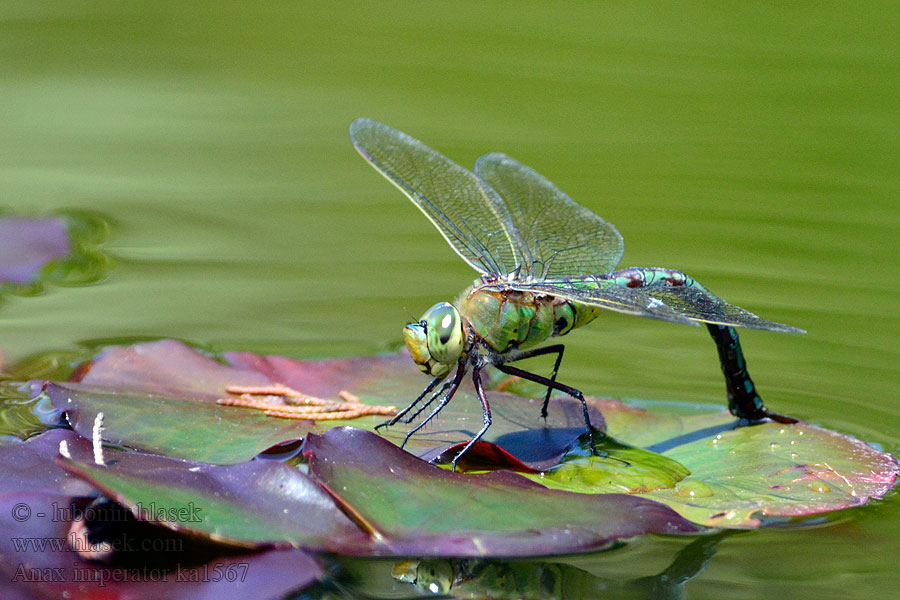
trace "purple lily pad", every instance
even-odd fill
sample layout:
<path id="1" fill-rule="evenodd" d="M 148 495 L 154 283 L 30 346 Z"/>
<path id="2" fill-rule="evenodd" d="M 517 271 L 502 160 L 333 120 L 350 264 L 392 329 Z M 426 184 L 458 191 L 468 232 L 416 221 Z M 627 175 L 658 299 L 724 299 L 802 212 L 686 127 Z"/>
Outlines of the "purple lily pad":
<path id="1" fill-rule="evenodd" d="M 71 250 L 65 222 L 59 218 L 25 218 L 3 217 L 0 220 L 0 284 L 5 283 L 26 284 L 35 279 L 42 268 L 53 259 L 66 255 Z"/>
<path id="2" fill-rule="evenodd" d="M 300 547 L 319 551 L 350 552 L 369 543 L 369 538 L 359 527 L 339 510 L 329 495 L 316 483 L 297 469 L 276 461 L 254 461 L 225 466 L 182 460 L 147 453 L 104 450 L 104 465 L 95 464 L 93 453 L 80 446 L 71 453 L 71 459 L 60 459 L 60 464 L 66 469 L 91 483 L 108 497 L 131 510 L 138 519 L 154 522 L 177 531 L 185 531 L 217 541 L 255 549 L 274 547 Z"/>
<path id="3" fill-rule="evenodd" d="M 308 549 L 353 555 L 482 556 L 529 556 L 583 551 L 602 547 L 617 539 L 648 533 L 694 533 L 698 528 L 662 504 L 629 495 L 591 495 L 549 490 L 507 470 L 472 476 L 449 472 L 414 457 L 373 433 L 345 426 L 307 438 L 304 447 L 314 480 L 286 464 L 260 460 L 226 467 L 135 452 L 104 451 L 105 466 L 94 464 L 91 452 L 81 445 L 61 464 L 146 521 L 170 514 L 179 518 L 160 523 L 168 527 L 226 543 L 254 547 L 291 545 Z"/>
<path id="4" fill-rule="evenodd" d="M 420 460 L 373 433 L 349 427 L 331 429 L 324 436 L 310 435 L 304 446 L 311 472 L 395 554 L 419 556 L 530 556 L 585 551 L 602 547 L 617 539 L 648 533 L 684 533 L 697 531 L 695 526 L 664 506 L 635 496 L 619 494 L 591 495 L 549 490 L 507 470 L 473 475 L 450 472 Z"/>
<path id="5" fill-rule="evenodd" d="M 72 551 L 71 520 L 86 508 L 98 491 L 56 464 L 60 442 L 65 441 L 71 453 L 87 455 L 91 454 L 91 444 L 70 430 L 55 429 L 24 442 L 0 447 L 0 528 L 5 533 L 0 538 L 0 598 L 29 599 L 56 597 L 81 598 L 194 598 L 213 599 L 232 597 L 268 599 L 282 596 L 307 586 L 322 576 L 322 568 L 314 557 L 299 550 L 276 550 L 254 554 L 221 556 L 207 563 L 176 563 L 165 568 L 124 566 L 88 561 Z"/>
<path id="6" fill-rule="evenodd" d="M 76 478 L 70 476 L 66 471 L 55 464 L 54 459 L 58 454 L 59 442 L 64 441 L 73 446 L 79 445 L 89 448 L 91 444 L 68 429 L 51 429 L 23 443 L 11 443 L 0 447 L 0 498 L 5 502 L 14 502 L 19 494 L 43 495 L 69 499 L 75 499 L 88 502 L 98 494 L 93 487 Z M 29 508 L 22 513 L 30 515 L 18 522 L 29 522 L 34 511 Z M 2 516 L 9 516 L 11 511 L 3 511 Z"/>

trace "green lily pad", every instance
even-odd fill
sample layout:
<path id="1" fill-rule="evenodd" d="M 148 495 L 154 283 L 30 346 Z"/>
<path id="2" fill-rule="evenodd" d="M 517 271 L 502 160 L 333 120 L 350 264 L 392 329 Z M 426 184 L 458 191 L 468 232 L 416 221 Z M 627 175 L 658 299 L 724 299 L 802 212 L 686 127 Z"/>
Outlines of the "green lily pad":
<path id="1" fill-rule="evenodd" d="M 218 464 L 237 464 L 248 460 L 270 447 L 285 441 L 300 438 L 307 434 L 309 427 L 298 421 L 275 419 L 257 411 L 220 405 L 207 401 L 110 390 L 105 388 L 74 383 L 51 383 L 45 388 L 55 407 L 65 410 L 72 428 L 89 438 L 97 414 L 103 412 L 107 426 L 104 436 L 110 442 L 173 457 L 198 460 Z M 216 440 L 228 440 L 227 443 L 211 443 Z"/>
<path id="2" fill-rule="evenodd" d="M 670 489 L 690 475 L 689 469 L 677 461 L 657 453 L 623 444 L 607 436 L 595 435 L 595 445 L 600 456 L 593 456 L 589 445 L 579 445 L 564 454 L 561 461 L 541 474 L 540 481 L 549 487 L 574 491 L 594 493 L 616 492 L 623 493 L 643 493 L 663 489 Z"/>
<path id="3" fill-rule="evenodd" d="M 626 440 L 632 437 L 654 442 L 649 447 L 661 453 L 655 456 L 682 466 L 689 473 L 675 483 L 641 491 L 643 496 L 665 503 L 693 522 L 712 527 L 731 528 L 751 528 L 760 526 L 766 519 L 795 517 L 823 513 L 865 504 L 870 498 L 880 498 L 895 485 L 898 472 L 897 459 L 856 439 L 805 423 L 786 425 L 774 423 L 737 427 L 729 414 L 713 406 L 676 407 L 663 405 L 656 414 L 651 403 L 644 403 L 645 409 L 632 407 L 616 410 L 618 403 L 604 401 L 610 429 Z M 584 441 L 560 465 L 539 476 L 527 475 L 550 487 L 590 493 L 604 493 L 608 489 L 593 475 L 600 460 L 589 457 Z M 638 474 L 624 467 L 622 477 L 613 480 L 616 485 Z M 644 458 L 637 466 L 654 465 L 654 459 Z M 666 432 L 677 433 L 664 440 Z"/>
<path id="4" fill-rule="evenodd" d="M 608 435 L 678 464 L 690 473 L 673 484 L 635 491 L 668 505 L 690 520 L 713 528 L 753 528 L 773 519 L 813 515 L 862 505 L 872 498 L 881 498 L 895 485 L 900 471 L 896 458 L 854 438 L 805 423 L 790 425 L 771 423 L 740 427 L 734 417 L 722 406 L 632 400 L 627 404 L 611 399 L 590 398 L 589 402 L 605 414 Z M 540 475 L 525 475 L 550 487 L 592 493 L 603 493 L 609 490 L 594 472 L 616 466 L 605 459 L 587 459 L 585 438 L 562 458 L 560 465 Z M 646 455 L 612 483 L 625 483 L 643 469 L 668 464 Z M 540 396 L 544 391 L 529 382 L 517 381 L 507 387 L 530 396 Z"/>
<path id="5" fill-rule="evenodd" d="M 897 460 L 856 439 L 805 423 L 790 425 L 767 423 L 752 427 L 744 427 L 680 445 L 666 451 L 664 455 L 680 462 L 691 470 L 691 474 L 674 488 L 653 491 L 645 496 L 667 504 L 694 522 L 717 527 L 757 527 L 763 517 L 792 517 L 827 512 L 865 504 L 869 499 L 881 497 L 895 485 L 898 472 Z"/>

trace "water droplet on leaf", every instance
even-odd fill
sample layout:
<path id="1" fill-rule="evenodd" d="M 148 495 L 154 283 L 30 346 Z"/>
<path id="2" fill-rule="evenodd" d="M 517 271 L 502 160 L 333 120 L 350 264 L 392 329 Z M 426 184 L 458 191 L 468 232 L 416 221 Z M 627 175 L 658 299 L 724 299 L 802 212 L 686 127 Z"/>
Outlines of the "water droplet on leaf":
<path id="1" fill-rule="evenodd" d="M 675 488 L 675 495 L 681 497 L 699 498 L 700 497 L 709 497 L 713 495 L 712 489 L 704 482 L 694 480 L 692 481 L 683 481 L 677 484 Z"/>

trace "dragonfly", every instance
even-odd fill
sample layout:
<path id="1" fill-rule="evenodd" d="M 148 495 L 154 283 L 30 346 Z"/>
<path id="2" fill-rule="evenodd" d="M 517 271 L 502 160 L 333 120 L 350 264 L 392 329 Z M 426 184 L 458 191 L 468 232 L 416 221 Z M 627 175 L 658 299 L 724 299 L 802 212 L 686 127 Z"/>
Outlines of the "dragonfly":
<path id="1" fill-rule="evenodd" d="M 378 428 L 411 423 L 428 408 L 432 410 L 407 433 L 401 448 L 451 401 L 469 371 L 483 411 L 483 426 L 453 459 L 451 469 L 491 426 L 492 415 L 484 384 L 484 369 L 491 366 L 508 375 L 520 377 L 547 387 L 540 415 L 546 419 L 551 394 L 555 389 L 580 401 L 593 455 L 597 455 L 587 402 L 581 391 L 556 380 L 566 346 L 560 343 L 541 346 L 547 340 L 564 335 L 594 320 L 604 310 L 696 326 L 704 323 L 716 345 L 725 380 L 730 412 L 747 425 L 768 419 L 791 424 L 797 420 L 767 410 L 747 370 L 736 327 L 802 334 L 804 330 L 761 318 L 716 296 L 687 274 L 670 268 L 636 267 L 615 270 L 624 253 L 624 241 L 616 227 L 573 200 L 542 175 L 503 153 L 490 153 L 479 158 L 472 173 L 415 138 L 372 119 L 359 118 L 350 125 L 350 137 L 358 152 L 422 211 L 460 257 L 481 275 L 453 302 L 439 302 L 426 311 L 420 320 L 404 326 L 405 347 L 420 370 L 433 378 L 417 398 Z M 550 377 L 534 374 L 509 363 L 544 355 L 556 355 Z"/>

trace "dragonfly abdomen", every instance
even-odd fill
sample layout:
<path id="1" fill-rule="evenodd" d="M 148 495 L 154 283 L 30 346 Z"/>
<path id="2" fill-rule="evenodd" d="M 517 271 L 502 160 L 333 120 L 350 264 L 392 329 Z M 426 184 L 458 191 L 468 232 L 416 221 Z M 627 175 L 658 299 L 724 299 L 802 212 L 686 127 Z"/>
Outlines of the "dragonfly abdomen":
<path id="1" fill-rule="evenodd" d="M 637 287 L 666 286 L 702 287 L 694 279 L 682 272 L 674 269 L 646 267 L 631 267 L 612 272 L 607 276 L 619 287 L 633 288 Z"/>

